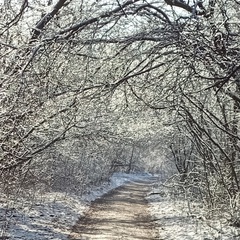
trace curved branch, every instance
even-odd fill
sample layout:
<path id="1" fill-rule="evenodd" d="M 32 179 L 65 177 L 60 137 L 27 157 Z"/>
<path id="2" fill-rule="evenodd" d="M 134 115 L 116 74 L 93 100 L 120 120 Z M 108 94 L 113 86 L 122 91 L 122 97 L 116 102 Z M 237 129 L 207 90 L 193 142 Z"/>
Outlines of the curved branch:
<path id="1" fill-rule="evenodd" d="M 191 13 L 193 12 L 193 8 L 187 4 L 182 1 L 174 0 L 165 0 L 166 4 L 171 5 L 169 6 L 174 6 L 179 7 Z"/>
<path id="2" fill-rule="evenodd" d="M 141 0 L 130 0 L 128 1 L 127 1 L 120 6 L 117 7 L 111 11 L 104 13 L 97 17 L 92 18 L 82 22 L 76 24 L 59 32 L 58 34 L 60 35 L 71 32 L 70 33 L 71 36 L 74 32 L 75 32 L 83 28 L 84 28 L 89 25 L 99 21 L 101 19 L 107 18 L 110 17 L 115 14 L 119 12 L 123 12 L 124 8 L 137 2 Z"/>

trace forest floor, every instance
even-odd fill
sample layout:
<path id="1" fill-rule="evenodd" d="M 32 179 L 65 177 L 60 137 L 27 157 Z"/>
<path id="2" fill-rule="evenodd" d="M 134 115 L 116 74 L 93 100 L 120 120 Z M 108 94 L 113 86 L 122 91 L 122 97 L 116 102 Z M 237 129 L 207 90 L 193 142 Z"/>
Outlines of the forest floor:
<path id="1" fill-rule="evenodd" d="M 160 181 L 152 186 L 152 190 L 147 197 L 152 218 L 158 229 L 159 233 L 159 240 L 240 240 L 240 228 L 233 227 L 228 220 L 229 217 L 223 208 L 214 214 L 199 202 L 189 198 L 183 194 L 180 194 L 176 188 L 172 186 L 163 184 L 165 183 Z"/>
<path id="2" fill-rule="evenodd" d="M 145 180 L 130 182 L 123 186 L 111 191 L 93 203 L 89 210 L 84 217 L 79 219 L 77 223 L 73 228 L 70 239 L 95 240 L 99 239 L 103 240 L 125 239 L 130 240 L 135 239 L 139 239 L 149 240 L 158 239 L 158 232 L 153 222 L 150 214 L 146 197 L 150 190 L 150 186 L 155 178 L 150 178 Z"/>
<path id="3" fill-rule="evenodd" d="M 89 188 L 85 195 L 70 194 L 55 192 L 42 193 L 35 190 L 31 191 L 21 191 L 17 194 L 7 194 L 0 190 L 0 239 L 17 240 L 66 240 L 68 239 L 73 227 L 79 219 L 81 219 L 88 211 L 92 204 L 106 194 L 119 187 L 126 184 L 127 182 L 136 181 L 149 178 L 149 174 L 135 174 L 115 173 L 108 182 L 101 184 L 101 186 Z"/>
<path id="4" fill-rule="evenodd" d="M 99 239 L 103 240 L 126 239 L 130 240 L 134 239 L 185 240 L 240 240 L 240 228 L 235 228 L 229 224 L 228 217 L 222 210 L 218 216 L 205 217 L 210 214 L 200 203 L 191 201 L 175 192 L 174 188 L 169 190 L 169 186 L 165 186 L 159 175 L 158 179 L 147 174 L 132 174 L 116 173 L 111 177 L 110 181 L 96 188 L 89 189 L 88 194 L 81 196 L 61 193 L 57 192 L 41 194 L 34 192 L 28 192 L 29 197 L 18 195 L 6 195 L 0 192 L 0 239 L 17 240 L 89 240 Z"/>

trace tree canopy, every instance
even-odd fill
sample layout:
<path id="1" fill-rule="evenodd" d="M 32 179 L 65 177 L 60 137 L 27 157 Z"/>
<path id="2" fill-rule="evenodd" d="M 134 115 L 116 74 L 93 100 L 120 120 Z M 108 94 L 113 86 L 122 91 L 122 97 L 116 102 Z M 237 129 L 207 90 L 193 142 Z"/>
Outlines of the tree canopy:
<path id="1" fill-rule="evenodd" d="M 206 0 L 202 1 L 168 0 L 150 1 L 140 0 L 100 0 L 96 1 L 74 0 L 23 0 L 20 4 L 13 0 L 1 1 L 0 32 L 0 52 L 1 56 L 0 83 L 0 132 L 0 168 L 4 176 L 5 172 L 24 173 L 31 171 L 35 176 L 43 176 L 45 167 L 50 174 L 62 176 L 67 165 L 73 182 L 77 175 L 80 182 L 91 177 L 97 181 L 117 169 L 160 171 L 164 158 L 175 164 L 175 169 L 179 174 L 179 181 L 189 187 L 189 192 L 194 196 L 201 197 L 204 202 L 213 206 L 216 202 L 227 203 L 221 198 L 227 194 L 229 202 L 238 197 L 240 185 L 239 152 L 239 111 L 240 105 L 239 86 L 239 7 L 240 3 L 236 0 Z"/>

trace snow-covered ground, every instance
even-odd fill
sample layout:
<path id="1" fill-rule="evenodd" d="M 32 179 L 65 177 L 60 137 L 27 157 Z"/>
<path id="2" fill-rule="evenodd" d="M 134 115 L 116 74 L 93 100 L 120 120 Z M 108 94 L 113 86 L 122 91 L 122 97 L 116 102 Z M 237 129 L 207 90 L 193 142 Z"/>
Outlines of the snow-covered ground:
<path id="1" fill-rule="evenodd" d="M 226 219 L 219 217 L 212 219 L 205 219 L 206 213 L 200 204 L 195 203 L 184 200 L 179 200 L 179 198 L 173 198 L 169 193 L 168 188 L 161 184 L 153 184 L 152 191 L 147 198 L 150 204 L 150 210 L 154 221 L 159 230 L 160 240 L 227 240 L 240 239 L 240 229 L 230 226 Z"/>
<path id="2" fill-rule="evenodd" d="M 2 194 L 0 198 L 0 239 L 21 240 L 66 240 L 71 231 L 71 229 L 76 222 L 87 210 L 91 202 L 113 189 L 129 181 L 142 180 L 149 176 L 143 175 L 116 173 L 111 178 L 109 182 L 101 185 L 100 187 L 89 189 L 89 193 L 83 196 L 69 195 L 61 193 L 50 193 L 42 195 L 35 194 L 28 199 L 17 197 L 14 200 Z M 147 198 L 150 204 L 150 208 L 153 220 L 159 229 L 159 240 L 227 240 L 240 239 L 240 229 L 229 226 L 225 218 L 207 219 L 204 218 L 205 214 L 203 208 L 198 204 L 174 198 L 168 193 L 168 189 L 160 184 L 153 184 L 152 191 Z"/>
<path id="3" fill-rule="evenodd" d="M 129 181 L 147 178 L 146 175 L 133 174 L 115 173 L 111 178 L 109 182 L 103 184 L 99 187 L 89 189 L 89 193 L 83 196 L 69 195 L 61 193 L 50 193 L 42 195 L 37 195 L 36 193 L 28 200 L 25 198 L 16 197 L 14 200 L 2 194 L 0 197 L 0 239 L 20 240 L 47 240 L 51 239 L 56 240 L 63 240 L 67 239 L 72 227 L 88 208 L 90 202 L 100 197 L 111 190 Z"/>

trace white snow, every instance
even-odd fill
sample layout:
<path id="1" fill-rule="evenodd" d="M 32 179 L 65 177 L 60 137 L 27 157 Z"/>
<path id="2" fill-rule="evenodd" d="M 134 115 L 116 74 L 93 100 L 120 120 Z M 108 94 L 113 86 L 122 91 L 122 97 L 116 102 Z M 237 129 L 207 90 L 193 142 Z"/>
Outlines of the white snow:
<path id="1" fill-rule="evenodd" d="M 111 177 L 110 181 L 105 183 L 100 186 L 88 190 L 88 193 L 83 196 L 69 195 L 61 193 L 49 193 L 42 195 L 34 195 L 28 200 L 24 198 L 11 199 L 5 195 L 0 195 L 0 239 L 20 240 L 66 240 L 71 231 L 71 229 L 76 222 L 87 210 L 91 202 L 113 189 L 129 181 L 140 180 L 144 180 L 150 176 L 146 174 L 132 174 L 116 173 Z M 153 184 L 152 191 L 147 198 L 150 204 L 150 209 L 154 223 L 159 230 L 159 240 L 227 240 L 240 239 L 240 230 L 230 226 L 224 218 L 204 219 L 205 214 L 203 209 L 199 203 L 189 202 L 183 199 L 174 198 L 169 193 L 168 189 L 162 184 Z"/>
<path id="2" fill-rule="evenodd" d="M 43 195 L 34 193 L 28 200 L 25 198 L 18 198 L 12 199 L 2 193 L 0 197 L 0 239 L 20 240 L 46 240 L 50 239 L 55 240 L 66 240 L 71 231 L 72 227 L 88 208 L 91 202 L 113 189 L 129 181 L 137 180 L 146 178 L 146 174 L 133 174 L 115 173 L 111 178 L 109 182 L 104 183 L 100 187 L 96 187 L 88 190 L 88 193 L 83 196 L 69 195 L 62 193 L 47 193 Z"/>
<path id="3" fill-rule="evenodd" d="M 211 218 L 207 219 L 203 216 L 206 216 L 206 210 L 198 203 L 192 202 L 170 195 L 167 187 L 162 184 L 153 184 L 152 191 L 147 198 L 150 204 L 150 211 L 152 215 L 153 220 L 159 230 L 160 240 L 220 240 L 227 240 L 240 239 L 240 230 L 237 228 L 231 227 L 227 221 L 223 217 L 219 216 L 215 218 Z"/>

